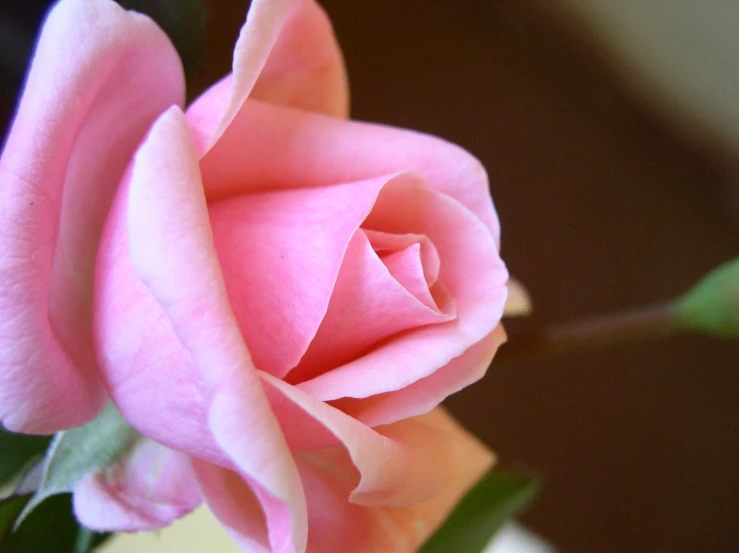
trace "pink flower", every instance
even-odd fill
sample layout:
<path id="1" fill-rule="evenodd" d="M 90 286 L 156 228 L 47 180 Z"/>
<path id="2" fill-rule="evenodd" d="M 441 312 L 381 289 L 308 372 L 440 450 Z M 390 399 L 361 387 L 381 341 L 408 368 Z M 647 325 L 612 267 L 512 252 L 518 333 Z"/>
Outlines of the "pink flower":
<path id="1" fill-rule="evenodd" d="M 435 407 L 448 395 L 481 378 L 505 334 L 499 324 L 506 296 L 507 271 L 498 254 L 499 227 L 481 164 L 461 148 L 420 133 L 346 120 L 348 95 L 342 59 L 326 16 L 313 0 L 254 0 L 234 53 L 234 73 L 215 85 L 183 113 L 184 83 L 179 59 L 163 32 L 144 16 L 125 11 L 109 0 L 61 0 L 46 22 L 15 122 L 0 164 L 0 416 L 9 429 L 26 432 L 52 432 L 90 421 L 109 397 L 146 439 L 106 473 L 89 475 L 74 493 L 77 514 L 90 528 L 132 530 L 160 527 L 195 507 L 202 495 L 230 533 L 250 552 L 413 552 L 491 461 L 491 454 Z"/>

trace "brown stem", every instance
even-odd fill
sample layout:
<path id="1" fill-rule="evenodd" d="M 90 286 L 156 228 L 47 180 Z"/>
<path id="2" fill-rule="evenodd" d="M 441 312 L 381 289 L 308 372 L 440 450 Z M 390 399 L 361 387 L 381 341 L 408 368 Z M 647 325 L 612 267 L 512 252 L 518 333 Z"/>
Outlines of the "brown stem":
<path id="1" fill-rule="evenodd" d="M 496 361 L 559 352 L 590 349 L 666 336 L 679 331 L 674 324 L 674 307 L 672 303 L 667 303 L 639 308 L 625 312 L 603 315 L 588 319 L 563 324 L 541 331 L 524 333 L 510 336 L 508 341 L 496 355 Z"/>

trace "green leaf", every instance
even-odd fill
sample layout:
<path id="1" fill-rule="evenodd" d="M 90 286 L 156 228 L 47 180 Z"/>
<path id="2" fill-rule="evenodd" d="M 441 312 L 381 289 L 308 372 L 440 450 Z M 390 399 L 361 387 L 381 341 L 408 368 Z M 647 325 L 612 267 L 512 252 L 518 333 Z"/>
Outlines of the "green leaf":
<path id="1" fill-rule="evenodd" d="M 539 481 L 502 469 L 495 469 L 490 472 L 477 483 L 458 504 L 442 526 L 423 546 L 419 553 L 479 553 L 484 550 L 494 535 L 505 521 L 520 511 L 532 501 L 538 491 Z"/>
<path id="2" fill-rule="evenodd" d="M 205 57 L 206 29 L 207 13 L 202 0 L 115 0 L 124 8 L 145 14 L 155 21 L 167 34 L 180 55 L 187 78 L 192 77 L 200 68 Z"/>
<path id="3" fill-rule="evenodd" d="M 686 329 L 695 330 L 719 337 L 739 337 L 739 257 L 719 266 L 701 279 L 695 286 L 676 302 L 675 306 L 676 322 L 677 326 Z"/>
<path id="4" fill-rule="evenodd" d="M 113 404 L 111 402 L 96 419 L 84 426 L 56 434 L 45 456 L 38 489 L 17 520 L 16 525 L 20 524 L 27 515 L 45 499 L 53 495 L 72 491 L 86 474 L 103 470 L 110 466 L 116 459 L 134 443 L 139 434 L 123 418 Z"/>
<path id="5" fill-rule="evenodd" d="M 4 502 L 0 502 L 0 553 L 89 553 L 108 538 L 111 534 L 91 532 L 78 524 L 74 516 L 70 494 L 61 494 L 53 497 L 44 502 L 33 511 L 16 531 L 10 533 L 10 529 L 13 525 L 15 518 L 23 508 L 24 504 L 29 501 L 29 496 L 13 498 Z M 80 539 L 81 533 L 85 538 Z"/>
<path id="6" fill-rule="evenodd" d="M 48 446 L 52 438 L 51 436 L 36 436 L 9 432 L 0 426 L 0 486 L 19 474 L 22 469 L 34 458 L 42 455 Z"/>
<path id="7" fill-rule="evenodd" d="M 16 520 L 30 499 L 30 496 L 13 496 L 0 501 L 0 551 L 2 551 L 2 545 L 11 533 Z"/>

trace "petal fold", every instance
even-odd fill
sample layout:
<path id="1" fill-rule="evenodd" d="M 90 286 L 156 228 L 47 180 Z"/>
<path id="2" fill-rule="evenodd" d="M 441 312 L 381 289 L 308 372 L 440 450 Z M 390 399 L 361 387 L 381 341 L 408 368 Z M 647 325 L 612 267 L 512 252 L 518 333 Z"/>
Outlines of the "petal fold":
<path id="1" fill-rule="evenodd" d="M 211 430 L 218 444 L 238 468 L 261 488 L 270 501 L 279 503 L 289 522 L 288 538 L 297 552 L 304 552 L 307 518 L 304 496 L 297 471 L 283 434 L 266 398 L 230 306 L 214 243 L 198 168 L 197 154 L 183 112 L 173 107 L 159 119 L 137 154 L 131 177 L 128 204 L 128 230 L 132 263 L 136 272 L 162 307 L 180 340 L 191 355 L 195 366 L 210 390 L 211 402 L 208 416 Z"/>

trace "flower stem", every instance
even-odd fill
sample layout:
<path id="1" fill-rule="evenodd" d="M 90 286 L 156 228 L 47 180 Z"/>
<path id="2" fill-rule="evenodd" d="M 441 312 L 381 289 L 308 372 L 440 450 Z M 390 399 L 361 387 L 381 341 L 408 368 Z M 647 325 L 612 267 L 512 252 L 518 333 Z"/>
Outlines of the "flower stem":
<path id="1" fill-rule="evenodd" d="M 513 359 L 530 356 L 599 348 L 613 345 L 663 337 L 682 331 L 675 323 L 675 307 L 673 301 L 662 304 L 652 305 L 618 313 L 603 315 L 583 320 L 566 323 L 539 331 L 511 335 L 508 342 L 502 346 L 495 359 Z"/>

